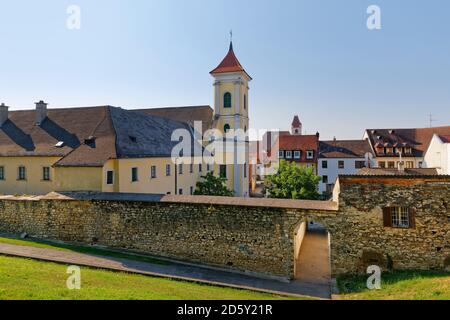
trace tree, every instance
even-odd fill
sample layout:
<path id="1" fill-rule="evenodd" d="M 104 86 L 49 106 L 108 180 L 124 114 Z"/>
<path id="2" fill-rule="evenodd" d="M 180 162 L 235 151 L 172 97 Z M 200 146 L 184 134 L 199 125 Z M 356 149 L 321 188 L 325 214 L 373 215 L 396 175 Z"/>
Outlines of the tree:
<path id="1" fill-rule="evenodd" d="M 196 195 L 219 196 L 234 196 L 234 192 L 230 190 L 226 187 L 226 183 L 227 179 L 222 177 L 216 177 L 212 172 L 208 172 L 206 176 L 202 176 L 203 181 L 197 182 L 196 189 L 194 193 Z"/>
<path id="2" fill-rule="evenodd" d="M 318 184 L 321 178 L 314 174 L 312 168 L 302 167 L 294 163 L 290 163 L 283 160 L 279 164 L 279 169 L 276 174 L 266 177 L 265 184 L 265 190 L 268 191 L 269 197 L 273 198 L 288 199 L 300 199 L 317 200 L 320 196 L 318 192 Z"/>

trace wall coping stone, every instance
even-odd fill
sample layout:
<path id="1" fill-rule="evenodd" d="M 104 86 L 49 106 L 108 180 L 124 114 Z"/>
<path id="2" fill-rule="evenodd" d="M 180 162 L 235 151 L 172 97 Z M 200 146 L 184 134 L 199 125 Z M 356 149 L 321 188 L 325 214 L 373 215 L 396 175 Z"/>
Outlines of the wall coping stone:
<path id="1" fill-rule="evenodd" d="M 200 204 L 213 205 L 235 206 L 254 207 L 265 207 L 289 209 L 299 209 L 329 211 L 339 211 L 338 203 L 331 201 L 296 200 L 257 198 L 218 197 L 210 196 L 165 195 L 150 194 L 114 193 L 87 192 L 52 192 L 43 196 L 0 196 L 0 200 L 25 201 L 57 200 L 78 201 L 112 201 L 135 202 L 149 202 L 172 203 Z"/>

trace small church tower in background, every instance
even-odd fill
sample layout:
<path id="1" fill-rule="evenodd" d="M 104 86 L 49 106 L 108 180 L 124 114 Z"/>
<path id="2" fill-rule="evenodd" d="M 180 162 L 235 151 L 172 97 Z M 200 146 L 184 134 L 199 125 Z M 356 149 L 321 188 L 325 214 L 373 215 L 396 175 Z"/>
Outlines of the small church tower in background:
<path id="1" fill-rule="evenodd" d="M 300 121 L 298 116 L 296 115 L 293 120 L 291 130 L 291 134 L 294 135 L 302 135 L 302 123 Z"/>

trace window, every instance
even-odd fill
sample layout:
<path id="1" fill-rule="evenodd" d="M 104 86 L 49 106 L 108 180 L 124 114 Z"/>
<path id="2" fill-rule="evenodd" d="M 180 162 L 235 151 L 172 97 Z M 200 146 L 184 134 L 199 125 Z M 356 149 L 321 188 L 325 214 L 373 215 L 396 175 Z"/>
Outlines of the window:
<path id="1" fill-rule="evenodd" d="M 386 168 L 386 163 L 384 162 L 378 162 L 379 169 L 380 168 Z"/>
<path id="2" fill-rule="evenodd" d="M 42 176 L 42 180 L 45 181 L 50 181 L 50 167 L 43 167 Z"/>
<path id="3" fill-rule="evenodd" d="M 211 171 L 210 170 L 210 164 L 207 164 L 207 172 Z"/>
<path id="4" fill-rule="evenodd" d="M 106 180 L 107 185 L 112 185 L 114 181 L 113 182 L 114 172 L 112 171 L 107 171 L 107 180 L 106 178 L 107 182 Z"/>
<path id="5" fill-rule="evenodd" d="M 151 178 L 154 179 L 157 177 L 157 173 L 156 170 L 157 170 L 156 166 L 151 166 Z"/>
<path id="6" fill-rule="evenodd" d="M 244 110 L 248 109 L 247 108 L 247 95 L 244 94 Z"/>
<path id="7" fill-rule="evenodd" d="M 201 174 L 202 170 L 202 164 L 199 164 L 199 171 Z"/>
<path id="8" fill-rule="evenodd" d="M 183 195 L 183 189 L 180 188 L 179 191 L 179 195 Z"/>
<path id="9" fill-rule="evenodd" d="M 322 167 L 323 169 L 327 169 L 328 167 L 328 161 L 322 161 Z"/>
<path id="10" fill-rule="evenodd" d="M 181 175 L 183 174 L 183 164 L 180 164 L 178 165 L 179 169 L 178 167 L 179 175 Z"/>
<path id="11" fill-rule="evenodd" d="M 23 166 L 19 166 L 18 169 L 18 180 L 26 180 L 26 168 Z"/>
<path id="12" fill-rule="evenodd" d="M 345 167 L 345 162 L 341 160 L 342 161 L 338 161 L 338 168 L 340 169 L 344 169 Z"/>
<path id="13" fill-rule="evenodd" d="M 418 163 L 419 168 L 422 168 L 423 167 L 423 163 L 424 162 L 420 161 Z"/>
<path id="14" fill-rule="evenodd" d="M 326 184 L 328 183 L 328 176 L 323 176 L 322 178 L 322 182 Z"/>
<path id="15" fill-rule="evenodd" d="M 355 161 L 355 168 L 358 169 L 365 168 L 366 164 L 365 166 L 365 161 Z"/>
<path id="16" fill-rule="evenodd" d="M 247 178 L 247 163 L 244 163 L 244 178 Z"/>
<path id="17" fill-rule="evenodd" d="M 231 108 L 232 106 L 232 97 L 231 93 L 227 92 L 224 95 L 224 108 Z"/>
<path id="18" fill-rule="evenodd" d="M 286 157 L 287 159 L 291 159 L 292 157 L 292 151 L 286 151 Z"/>
<path id="19" fill-rule="evenodd" d="M 280 159 L 284 158 L 284 151 L 280 150 L 279 153 L 279 157 Z"/>
<path id="20" fill-rule="evenodd" d="M 301 152 L 299 151 L 294 151 L 294 158 L 296 159 L 300 159 L 301 157 Z"/>
<path id="21" fill-rule="evenodd" d="M 314 151 L 310 150 L 308 151 L 307 152 L 307 159 L 310 160 L 314 158 Z"/>
<path id="22" fill-rule="evenodd" d="M 190 164 L 190 173 L 192 174 L 194 171 L 194 165 L 192 164 Z"/>
<path id="23" fill-rule="evenodd" d="M 138 180 L 138 168 L 134 167 L 133 169 L 132 167 L 132 182 L 137 182 Z"/>
<path id="24" fill-rule="evenodd" d="M 388 168 L 391 169 L 395 168 L 395 162 L 393 161 L 389 161 L 388 164 Z"/>
<path id="25" fill-rule="evenodd" d="M 231 128 L 229 124 L 225 124 L 224 127 L 224 133 L 225 133 L 229 132 Z"/>
<path id="26" fill-rule="evenodd" d="M 406 168 L 414 168 L 414 162 L 412 161 L 406 161 Z"/>
<path id="27" fill-rule="evenodd" d="M 190 189 L 190 195 L 194 195 L 194 187 L 191 186 Z"/>
<path id="28" fill-rule="evenodd" d="M 220 165 L 220 177 L 225 178 L 227 178 L 227 169 L 226 165 Z"/>
<path id="29" fill-rule="evenodd" d="M 415 210 L 407 207 L 388 207 L 383 209 L 383 218 L 384 226 L 387 227 L 406 229 L 411 228 L 415 228 Z"/>
<path id="30" fill-rule="evenodd" d="M 2 166 L 0 166 L 0 180 L 5 180 L 5 168 Z"/>
<path id="31" fill-rule="evenodd" d="M 171 166 L 172 165 L 168 164 L 166 166 L 166 176 L 171 176 Z"/>

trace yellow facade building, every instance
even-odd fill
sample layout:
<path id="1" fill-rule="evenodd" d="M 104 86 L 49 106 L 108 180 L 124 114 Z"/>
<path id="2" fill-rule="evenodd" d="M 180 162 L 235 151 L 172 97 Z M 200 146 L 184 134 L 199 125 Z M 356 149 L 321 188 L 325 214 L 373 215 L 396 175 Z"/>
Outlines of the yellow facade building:
<path id="1" fill-rule="evenodd" d="M 49 109 L 44 101 L 37 102 L 35 110 L 11 111 L 3 103 L 0 107 L 0 194 L 17 195 L 42 195 L 53 191 L 61 192 L 91 191 L 96 192 L 134 193 L 190 195 L 194 192 L 197 183 L 208 171 L 226 177 L 228 187 L 233 190 L 236 196 L 248 196 L 248 155 L 247 138 L 233 139 L 234 147 L 223 151 L 225 157 L 231 158 L 232 162 L 209 164 L 197 154 L 189 154 L 173 157 L 173 149 L 180 142 L 172 140 L 172 135 L 177 129 L 190 133 L 189 138 L 192 145 L 198 144 L 202 152 L 209 143 L 202 140 L 202 135 L 212 128 L 223 132 L 233 128 L 247 131 L 249 125 L 248 106 L 248 83 L 251 79 L 239 63 L 230 44 L 230 49 L 224 60 L 211 74 L 214 78 L 215 110 L 208 106 L 131 110 L 127 110 L 110 106 L 78 108 Z M 198 120 L 202 124 L 201 132 L 196 132 L 195 124 Z M 243 153 L 238 151 L 237 144 L 245 146 Z M 213 158 L 221 158 L 220 152 L 216 152 Z"/>

